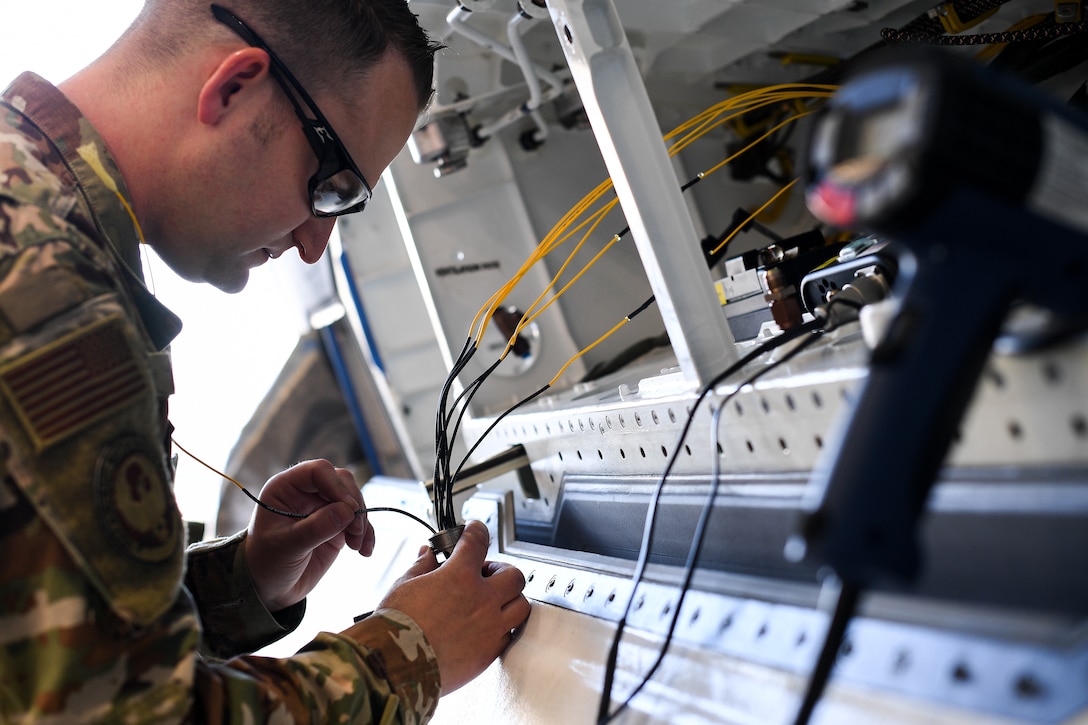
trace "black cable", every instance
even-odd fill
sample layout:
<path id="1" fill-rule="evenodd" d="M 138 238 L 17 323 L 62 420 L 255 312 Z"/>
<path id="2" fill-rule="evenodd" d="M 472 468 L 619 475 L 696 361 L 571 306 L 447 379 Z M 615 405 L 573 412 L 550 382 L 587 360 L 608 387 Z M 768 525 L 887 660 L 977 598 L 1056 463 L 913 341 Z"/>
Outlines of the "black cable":
<path id="1" fill-rule="evenodd" d="M 818 333 L 804 340 L 780 359 L 760 370 L 737 385 L 736 389 L 724 397 L 712 416 L 711 435 L 711 446 L 713 457 L 711 485 L 694 531 L 679 595 L 663 643 L 653 664 L 644 675 L 641 681 L 631 692 L 620 706 L 608 716 L 607 722 L 619 715 L 632 701 L 654 675 L 666 656 L 679 621 L 680 613 L 692 580 L 702 550 L 709 519 L 712 513 L 720 481 L 720 457 L 718 453 L 718 430 L 721 414 L 727 404 L 740 390 L 756 381 L 760 377 L 787 361 L 818 339 Z"/>
<path id="2" fill-rule="evenodd" d="M 255 503 L 262 508 L 278 515 L 291 518 L 300 519 L 306 518 L 309 514 L 304 514 L 282 510 L 274 507 L 262 501 L 247 489 L 239 487 L 241 491 Z"/>
<path id="3" fill-rule="evenodd" d="M 457 524 L 453 507 L 452 490 L 464 466 L 486 436 L 505 416 L 543 393 L 550 386 L 545 386 L 503 413 L 479 438 L 456 469 L 451 472 L 453 445 L 470 403 L 482 385 L 506 358 L 500 357 L 465 388 L 454 400 L 452 405 L 447 405 L 448 393 L 453 381 L 462 371 L 476 349 L 473 345 L 467 355 L 471 342 L 471 337 L 443 387 L 436 419 L 436 460 L 433 497 L 439 526 L 444 530 Z M 442 413 L 448 409 L 448 416 Z"/>
<path id="4" fill-rule="evenodd" d="M 447 434 L 451 440 L 456 440 L 461 424 L 471 402 L 482 385 L 506 358 L 499 358 L 471 383 L 467 386 L 460 396 L 454 401 L 449 420 L 453 420 L 453 413 L 457 406 L 461 406 L 453 427 Z M 456 481 L 457 476 L 455 472 L 451 478 L 451 484 Z"/>
<path id="5" fill-rule="evenodd" d="M 861 590 L 853 584 L 842 582 L 836 604 L 815 666 L 809 678 L 805 694 L 794 720 L 794 725 L 807 725 L 812 714 L 828 683 L 847 627 L 856 609 Z"/>
<path id="6" fill-rule="evenodd" d="M 482 442 L 504 418 L 522 406 L 530 402 L 551 388 L 549 384 L 542 387 L 527 397 L 518 402 L 499 415 L 480 436 L 470 449 L 456 470 L 451 480 L 451 485 L 455 482 L 464 467 L 471 456 Z"/>
<path id="7" fill-rule="evenodd" d="M 626 320 L 632 320 L 653 304 L 656 300 L 656 295 L 652 295 L 646 300 L 640 306 L 626 316 Z"/>
<path id="8" fill-rule="evenodd" d="M 624 701 L 607 719 L 613 719 L 629 706 L 633 699 L 651 679 L 658 669 L 669 649 L 686 595 L 690 588 L 690 584 L 705 538 L 705 530 L 712 512 L 720 481 L 720 457 L 718 453 L 718 433 L 721 415 L 729 399 L 747 383 L 742 383 L 733 393 L 726 397 L 712 413 L 711 426 L 711 449 L 713 453 L 713 459 L 710 489 L 693 533 L 693 543 L 689 553 L 685 568 L 685 574 L 678 599 L 663 643 L 653 664 L 644 675 L 640 683 L 632 690 Z"/>
<path id="9" fill-rule="evenodd" d="M 640 562 L 648 558 L 649 549 L 652 545 L 652 533 L 656 518 L 656 510 L 665 480 L 677 456 L 676 452 L 682 445 L 698 407 L 705 395 L 726 377 L 754 358 L 799 337 L 806 332 L 815 332 L 780 358 L 736 385 L 733 391 L 724 397 L 712 419 L 712 449 L 714 456 L 711 491 L 707 498 L 694 532 L 678 600 L 664 641 L 655 661 L 640 683 L 612 714 L 607 713 L 620 639 L 634 594 L 643 577 L 645 566 L 639 567 L 633 581 L 631 596 L 619 624 L 610 650 L 598 719 L 599 725 L 609 722 L 627 707 L 640 690 L 647 684 L 660 665 L 668 651 L 700 555 L 720 476 L 720 459 L 717 453 L 717 418 L 728 402 L 744 388 L 775 368 L 787 362 L 817 340 L 820 334 L 830 331 L 838 326 L 829 315 L 835 304 L 860 307 L 855 301 L 842 299 L 829 302 L 820 318 L 785 333 L 750 352 L 746 357 L 722 373 L 704 388 L 694 405 L 664 473 L 652 497 L 646 524 L 650 537 L 644 537 L 643 548 L 640 552 Z"/>
<path id="10" fill-rule="evenodd" d="M 448 435 L 449 418 L 443 413 L 447 408 L 450 390 L 455 380 L 475 354 L 477 348 L 472 343 L 472 338 L 468 337 L 449 374 L 444 383 L 439 396 L 435 424 L 435 463 L 433 479 L 434 483 L 432 494 L 435 517 L 441 531 L 456 525 L 456 518 L 452 508 L 452 498 L 449 466 L 452 458 L 452 442 Z"/>
<path id="11" fill-rule="evenodd" d="M 470 384 L 465 389 L 455 400 L 440 426 L 440 434 L 445 444 L 441 479 L 438 474 L 439 463 L 436 459 L 436 475 L 434 481 L 434 498 L 436 502 L 436 518 L 439 498 L 444 505 L 442 517 L 439 521 L 440 528 L 444 530 L 457 525 L 455 514 L 452 507 L 453 501 L 452 490 L 461 471 L 469 458 L 486 436 L 500 420 L 515 409 L 535 398 L 546 390 L 546 386 L 504 413 L 490 426 L 471 448 L 457 468 L 451 474 L 452 454 L 452 441 L 455 440 L 464 416 L 475 394 L 503 360 L 499 358 Z M 456 421 L 451 430 L 448 426 L 456 414 Z M 445 406 L 439 410 L 440 415 Z"/>
<path id="12" fill-rule="evenodd" d="M 856 610 L 861 591 L 859 587 L 852 582 L 839 582 L 840 589 L 816 663 L 809 677 L 805 693 L 794 720 L 794 725 L 807 725 L 815 708 L 828 684 L 846 629 Z M 830 320 L 832 308 L 835 304 L 845 304 L 852 307 L 858 304 L 852 300 L 833 298 L 824 310 Z"/>
<path id="13" fill-rule="evenodd" d="M 592 368 L 581 378 L 580 382 L 590 382 L 620 369 L 628 363 L 655 348 L 664 346 L 669 344 L 668 332 L 636 342 L 608 361 L 603 361 L 597 364 Z M 628 322 L 632 320 L 656 302 L 656 296 L 652 295 L 637 308 L 625 317 Z"/>
<path id="14" fill-rule="evenodd" d="M 377 507 L 369 508 L 365 507 L 355 510 L 355 515 L 379 512 L 390 512 L 397 513 L 412 519 L 426 528 L 433 534 L 439 533 L 430 524 L 421 518 L 405 510 L 389 507 Z M 247 489 L 240 488 L 244 494 L 260 507 L 277 515 L 297 519 L 303 519 L 308 518 L 310 514 L 306 514 L 279 509 L 262 501 Z"/>
<path id="15" fill-rule="evenodd" d="M 610 359 L 596 364 L 585 373 L 579 382 L 584 383 L 594 381 L 622 369 L 632 362 L 653 350 L 669 346 L 671 340 L 666 332 L 661 334 L 641 339 L 625 348 Z"/>
<path id="16" fill-rule="evenodd" d="M 787 331 L 755 348 L 709 382 L 698 395 L 686 420 L 664 470 L 652 494 L 646 517 L 643 538 L 635 570 L 631 595 L 619 620 L 605 667 L 605 674 L 597 720 L 599 725 L 609 722 L 616 715 L 608 713 L 620 643 L 635 592 L 645 573 L 651 549 L 658 504 L 665 483 L 678 458 L 678 454 L 694 421 L 695 414 L 703 400 L 724 380 L 764 354 L 804 335 L 818 330 L 823 320 L 815 320 Z M 780 361 L 758 373 L 763 374 L 777 365 Z M 621 711 L 626 703 L 620 706 Z"/>
<path id="17" fill-rule="evenodd" d="M 400 514 L 413 520 L 423 526 L 433 535 L 437 535 L 438 531 L 423 519 L 407 511 L 391 507 L 375 507 L 360 509 L 355 512 L 356 514 L 365 513 L 367 514 L 377 512 L 391 512 Z"/>

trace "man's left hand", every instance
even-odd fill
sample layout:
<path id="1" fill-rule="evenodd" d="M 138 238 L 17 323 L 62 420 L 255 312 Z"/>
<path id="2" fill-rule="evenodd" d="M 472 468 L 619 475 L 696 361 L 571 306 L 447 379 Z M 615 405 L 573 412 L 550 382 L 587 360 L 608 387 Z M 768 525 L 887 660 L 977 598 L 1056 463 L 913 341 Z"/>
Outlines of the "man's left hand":
<path id="1" fill-rule="evenodd" d="M 344 544 L 368 557 L 374 549 L 375 534 L 364 513 L 356 514 L 365 507 L 362 495 L 352 473 L 323 460 L 311 460 L 299 464 L 269 479 L 260 493 L 261 501 L 279 510 L 308 515 L 304 518 L 291 518 L 257 507 L 249 525 L 245 553 L 250 573 L 262 601 L 270 612 L 276 612 L 301 601 L 313 588 L 329 568 Z"/>

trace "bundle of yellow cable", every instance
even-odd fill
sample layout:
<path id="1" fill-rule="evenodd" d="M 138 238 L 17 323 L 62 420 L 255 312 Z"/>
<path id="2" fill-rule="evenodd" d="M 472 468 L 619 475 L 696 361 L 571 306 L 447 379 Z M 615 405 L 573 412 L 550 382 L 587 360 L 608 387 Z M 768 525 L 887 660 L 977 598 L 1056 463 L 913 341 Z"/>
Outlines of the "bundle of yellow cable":
<path id="1" fill-rule="evenodd" d="M 485 303 L 472 322 L 473 338 L 478 346 L 493 314 L 514 289 L 531 267 L 588 226 L 580 241 L 571 251 L 547 287 L 526 311 L 511 335 L 500 359 L 509 353 L 522 330 L 542 313 L 598 262 L 602 255 L 620 241 L 621 235 L 616 235 L 561 288 L 558 283 L 577 254 L 602 221 L 617 205 L 618 199 L 613 197 L 576 226 L 570 228 L 589 209 L 612 190 L 612 181 L 607 179 L 590 192 L 556 223 L 513 277 Z M 663 137 L 666 142 L 672 142 L 666 151 L 671 158 L 711 131 L 731 122 L 752 111 L 793 101 L 808 102 L 829 98 L 838 87 L 833 85 L 782 84 L 748 91 L 716 104 L 681 124 Z M 697 175 L 700 180 L 716 172 L 781 129 L 812 113 L 813 109 L 799 105 L 791 116 L 773 125 L 738 151 Z M 609 331 L 571 358 L 552 379 L 549 385 L 554 384 L 571 364 L 606 339 L 631 319 L 627 316 Z M 796 184 L 796 179 L 784 186 L 749 217 L 755 218 Z M 729 243 L 742 225 L 711 251 L 715 255 Z M 557 291 L 544 303 L 548 291 L 558 287 Z"/>

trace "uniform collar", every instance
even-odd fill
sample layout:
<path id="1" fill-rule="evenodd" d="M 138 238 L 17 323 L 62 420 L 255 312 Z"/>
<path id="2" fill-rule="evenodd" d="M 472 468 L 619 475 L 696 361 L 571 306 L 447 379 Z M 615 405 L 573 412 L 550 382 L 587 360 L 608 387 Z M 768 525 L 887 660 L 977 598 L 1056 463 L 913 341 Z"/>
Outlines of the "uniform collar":
<path id="1" fill-rule="evenodd" d="M 181 320 L 156 299 L 146 287 L 143 278 L 138 227 L 126 206 L 131 198 L 124 180 L 103 139 L 79 110 L 58 88 L 36 74 L 24 72 L 4 91 L 0 100 L 29 119 L 53 144 L 74 176 L 102 237 L 122 268 L 126 283 L 153 343 L 160 349 L 165 348 L 181 329 Z"/>

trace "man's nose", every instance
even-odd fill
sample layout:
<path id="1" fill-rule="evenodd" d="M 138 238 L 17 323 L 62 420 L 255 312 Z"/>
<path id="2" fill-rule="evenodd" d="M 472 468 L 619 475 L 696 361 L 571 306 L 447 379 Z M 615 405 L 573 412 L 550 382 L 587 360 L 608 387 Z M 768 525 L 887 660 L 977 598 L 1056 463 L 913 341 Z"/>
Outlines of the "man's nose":
<path id="1" fill-rule="evenodd" d="M 296 230 L 295 237 L 298 244 L 300 258 L 308 264 L 314 264 L 320 259 L 327 245 L 336 221 L 335 217 L 312 217 Z"/>

